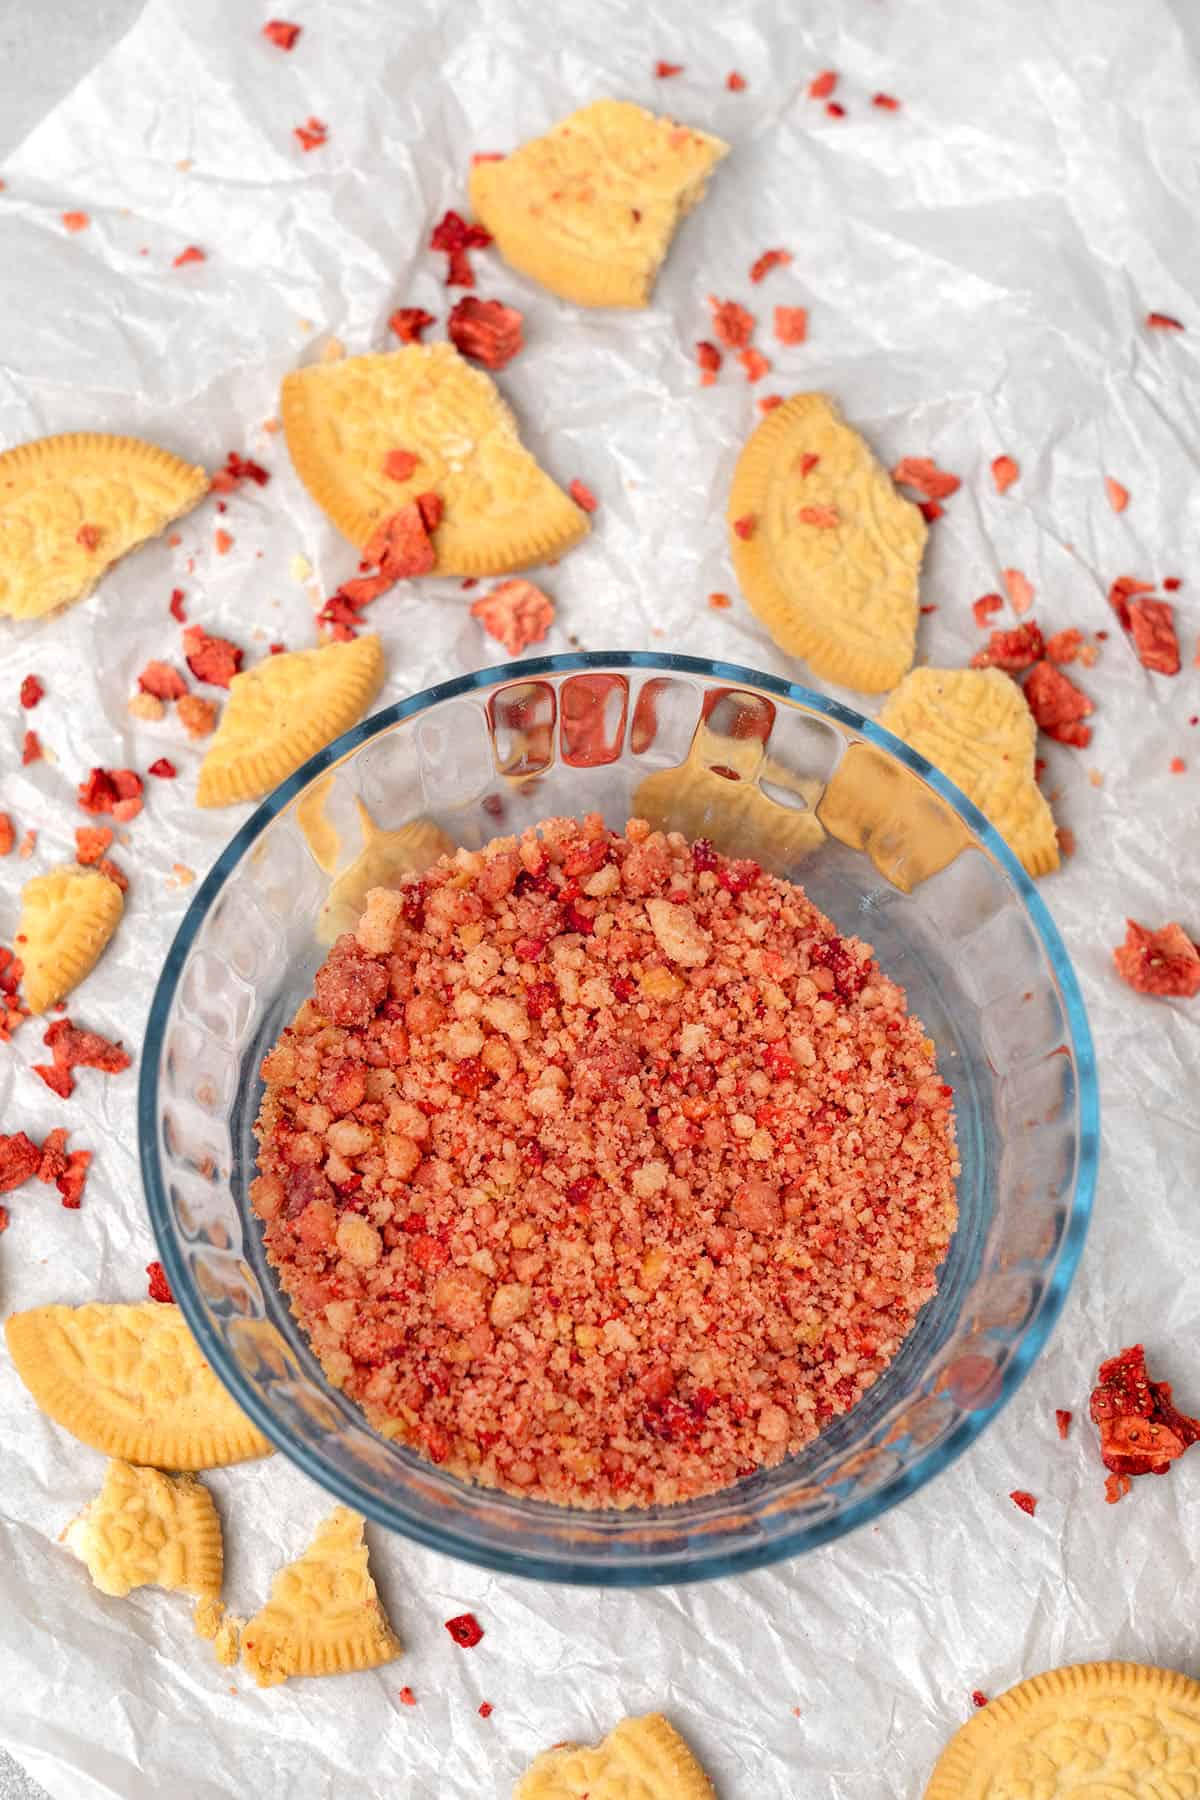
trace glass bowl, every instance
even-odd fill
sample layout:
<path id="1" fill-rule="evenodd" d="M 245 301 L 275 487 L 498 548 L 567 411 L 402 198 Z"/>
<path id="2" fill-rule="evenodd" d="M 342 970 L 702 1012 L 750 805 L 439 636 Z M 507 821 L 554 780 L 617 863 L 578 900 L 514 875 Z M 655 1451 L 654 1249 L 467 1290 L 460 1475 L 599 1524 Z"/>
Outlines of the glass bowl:
<path id="1" fill-rule="evenodd" d="M 167 957 L 150 1012 L 139 1090 L 140 1157 L 150 1214 L 168 1279 L 205 1356 L 241 1407 L 282 1452 L 339 1499 L 407 1537 L 489 1568 L 543 1579 L 616 1585 L 680 1582 L 753 1568 L 829 1541 L 892 1507 L 960 1455 L 1014 1392 L 1048 1337 L 1082 1251 L 1098 1159 L 1098 1103 L 1092 1042 L 1075 975 L 1046 907 L 997 832 L 949 780 L 891 735 L 838 703 L 766 674 L 681 655 L 590 653 L 532 659 L 452 679 L 385 709 L 323 750 L 264 802 L 231 841 L 196 894 Z M 306 994 L 333 933 L 353 921 L 361 892 L 449 839 L 471 848 L 548 816 L 597 810 L 617 829 L 638 812 L 797 879 L 843 931 L 866 938 L 936 1042 L 943 1076 L 952 1085 L 961 1159 L 960 1222 L 940 1275 L 940 1290 L 876 1386 L 801 1453 L 712 1497 L 646 1511 L 576 1511 L 472 1486 L 380 1436 L 325 1378 L 280 1293 L 249 1204 L 261 1057 Z"/>

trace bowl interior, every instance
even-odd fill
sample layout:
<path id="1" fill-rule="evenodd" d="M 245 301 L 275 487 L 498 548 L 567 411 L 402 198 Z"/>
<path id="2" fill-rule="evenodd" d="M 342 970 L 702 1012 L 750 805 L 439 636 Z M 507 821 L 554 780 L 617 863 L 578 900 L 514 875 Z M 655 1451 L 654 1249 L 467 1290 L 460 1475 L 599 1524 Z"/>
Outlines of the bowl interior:
<path id="1" fill-rule="evenodd" d="M 186 915 L 155 994 L 142 1066 L 139 1111 L 143 1172 L 154 1228 L 171 1284 L 207 1357 L 247 1414 L 320 1484 L 382 1524 L 480 1564 L 539 1577 L 624 1584 L 683 1580 L 753 1566 L 826 1540 L 873 1516 L 930 1477 L 971 1441 L 1027 1371 L 1060 1308 L 1083 1242 L 1094 1179 L 1098 1116 L 1090 1034 L 1070 964 L 1042 903 L 1003 842 L 955 787 L 888 734 L 834 702 L 750 671 L 685 658 L 611 653 L 541 659 L 452 681 L 382 712 L 315 758 L 264 804 L 223 853 Z M 591 812 L 618 828 L 637 813 L 798 880 L 841 930 L 867 939 L 936 1042 L 943 1077 L 952 1085 L 962 1167 L 959 1226 L 940 1274 L 940 1290 L 875 1388 L 798 1456 L 703 1500 L 642 1512 L 578 1512 L 472 1487 L 377 1434 L 321 1373 L 269 1270 L 249 1202 L 261 1057 L 302 1001 L 335 933 L 352 925 L 365 888 L 427 862 L 450 842 L 471 848 L 552 815 Z"/>

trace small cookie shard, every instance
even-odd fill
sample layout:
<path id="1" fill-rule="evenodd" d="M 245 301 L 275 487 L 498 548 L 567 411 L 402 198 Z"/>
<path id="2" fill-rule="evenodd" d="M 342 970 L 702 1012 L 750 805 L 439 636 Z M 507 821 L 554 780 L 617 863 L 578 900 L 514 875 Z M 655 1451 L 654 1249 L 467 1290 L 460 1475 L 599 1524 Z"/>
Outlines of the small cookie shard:
<path id="1" fill-rule="evenodd" d="M 31 619 L 84 598 L 112 563 L 190 510 L 209 489 L 208 473 L 141 439 L 93 433 L 71 433 L 31 441 L 0 455 L 0 615 Z"/>
<path id="2" fill-rule="evenodd" d="M 1000 670 L 948 670 L 921 668 L 912 671 L 888 698 L 879 714 L 879 723 L 911 745 L 956 783 L 997 828 L 1031 875 L 1038 876 L 1059 867 L 1059 852 L 1053 815 L 1035 780 L 1036 726 L 1020 688 Z"/>
<path id="3" fill-rule="evenodd" d="M 307 1551 L 275 1576 L 268 1602 L 242 1631 L 242 1658 L 260 1686 L 276 1685 L 292 1677 L 357 1671 L 375 1667 L 399 1657 L 402 1648 L 384 1614 L 369 1569 L 362 1517 L 341 1505 L 319 1527 Z"/>
<path id="4" fill-rule="evenodd" d="M 203 807 L 221 806 L 268 794 L 316 752 L 351 726 L 371 704 L 383 683 L 384 661 L 379 638 L 372 635 L 302 651 L 281 653 L 234 677 L 218 729 L 200 768 L 196 802 Z"/>
<path id="5" fill-rule="evenodd" d="M 114 932 L 123 912 L 123 893 L 116 883 L 97 871 L 62 866 L 29 880 L 22 890 L 16 941 L 24 967 L 22 995 L 31 1013 L 40 1015 L 68 995 L 90 973 Z"/>
<path id="6" fill-rule="evenodd" d="M 64 1541 L 86 1565 L 94 1585 L 106 1594 L 121 1598 L 137 1587 L 149 1585 L 190 1593 L 208 1609 L 219 1603 L 223 1569 L 223 1547 L 219 1519 L 210 1493 L 194 1474 L 167 1475 L 154 1468 L 133 1466 L 122 1459 L 112 1459 L 101 1492 L 65 1530 Z"/>
<path id="7" fill-rule="evenodd" d="M 702 199 L 711 172 L 730 147 L 715 137 L 651 113 L 632 103 L 607 99 L 584 107 L 504 158 L 474 164 L 469 187 L 472 208 L 510 264 L 561 297 L 587 307 L 645 308 L 680 219 Z"/>
<path id="8" fill-rule="evenodd" d="M 1052 1795 L 1057 1800 L 1086 1797 L 1185 1794 L 1200 1781 L 1200 1683 L 1171 1670 L 1115 1661 L 1064 1667 L 1028 1679 L 982 1707 L 953 1737 L 937 1763 L 923 1800 L 988 1800 L 1003 1795 Z"/>
<path id="9" fill-rule="evenodd" d="M 270 1454 L 273 1447 L 241 1412 L 203 1359 L 177 1305 L 148 1301 L 137 1304 L 50 1305 L 11 1315 L 5 1325 L 7 1344 L 18 1373 L 41 1410 L 81 1441 L 109 1455 L 138 1464 L 197 1471 Z"/>
<path id="10" fill-rule="evenodd" d="M 625 1719 L 595 1748 L 567 1744 L 544 1752 L 523 1776 L 514 1793 L 514 1800 L 716 1800 L 714 1787 L 680 1735 L 661 1714 Z"/>
<path id="11" fill-rule="evenodd" d="M 835 405 L 822 393 L 803 393 L 768 412 L 746 443 L 735 470 L 727 512 L 734 569 L 748 603 L 783 649 L 805 660 L 819 676 L 869 693 L 893 687 L 913 664 L 918 614 L 918 573 L 928 530 L 917 507 L 901 497 L 864 440 L 844 422 Z"/>
<path id="12" fill-rule="evenodd" d="M 433 493 L 444 505 L 433 534 L 436 574 L 473 576 L 504 573 L 559 556 L 589 531 L 588 516 L 544 473 L 520 441 L 516 421 L 489 376 L 466 362 L 448 342 L 311 365 L 284 378 L 281 409 L 289 452 L 302 483 L 337 528 L 356 546 L 364 548 L 383 521 L 422 495 Z M 399 446 L 418 458 L 406 480 L 385 472 L 386 458 Z"/>

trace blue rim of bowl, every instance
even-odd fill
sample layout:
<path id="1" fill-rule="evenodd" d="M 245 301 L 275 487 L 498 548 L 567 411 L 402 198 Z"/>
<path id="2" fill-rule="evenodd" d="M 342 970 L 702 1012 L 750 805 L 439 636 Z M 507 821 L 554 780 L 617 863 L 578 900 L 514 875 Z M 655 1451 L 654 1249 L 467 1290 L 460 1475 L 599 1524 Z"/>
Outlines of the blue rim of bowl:
<path id="1" fill-rule="evenodd" d="M 999 833 L 968 797 L 920 754 L 884 728 L 837 701 L 779 677 L 730 663 L 664 652 L 588 651 L 518 660 L 465 674 L 431 686 L 370 716 L 319 751 L 260 804 L 218 857 L 190 904 L 169 950 L 150 1007 L 138 1089 L 139 1157 L 147 1209 L 166 1275 L 191 1331 L 225 1388 L 264 1435 L 318 1485 L 379 1523 L 436 1551 L 500 1573 L 573 1585 L 644 1586 L 719 1578 L 767 1566 L 827 1543 L 879 1517 L 954 1463 L 1011 1399 L 1040 1354 L 1060 1314 L 1080 1259 L 1092 1210 L 1099 1157 L 1099 1094 L 1094 1046 L 1081 991 L 1063 940 L 1033 882 Z M 165 1027 L 187 954 L 225 880 L 273 819 L 320 773 L 389 727 L 442 701 L 515 680 L 600 669 L 675 672 L 744 685 L 793 701 L 846 725 L 905 765 L 946 800 L 1011 879 L 1042 945 L 1062 999 L 1077 1073 L 1078 1158 L 1069 1216 L 1054 1270 L 1045 1285 L 1039 1310 L 1003 1369 L 998 1394 L 989 1404 L 970 1410 L 951 1434 L 865 1498 L 838 1511 L 835 1517 L 681 1568 L 668 1559 L 572 1568 L 543 1555 L 496 1550 L 459 1529 L 438 1529 L 410 1517 L 398 1523 L 367 1493 L 290 1435 L 259 1397 L 208 1325 L 176 1246 L 160 1163 L 157 1129 L 157 1085 Z"/>

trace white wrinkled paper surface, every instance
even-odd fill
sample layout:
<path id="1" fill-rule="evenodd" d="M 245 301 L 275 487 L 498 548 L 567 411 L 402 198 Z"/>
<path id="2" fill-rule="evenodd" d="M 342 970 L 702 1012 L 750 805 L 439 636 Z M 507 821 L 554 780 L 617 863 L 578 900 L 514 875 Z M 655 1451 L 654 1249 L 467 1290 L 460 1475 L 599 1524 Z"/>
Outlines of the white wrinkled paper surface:
<path id="1" fill-rule="evenodd" d="M 385 318 L 400 303 L 446 315 L 445 259 L 424 249 L 432 222 L 463 198 L 470 151 L 508 148 L 594 96 L 625 95 L 720 133 L 734 145 L 643 314 L 581 314 L 477 253 L 478 292 L 524 308 L 528 349 L 501 378 L 532 445 L 562 481 L 581 476 L 601 498 L 592 538 L 544 577 L 560 613 L 547 647 L 676 647 L 803 678 L 744 609 L 710 611 L 710 590 L 734 590 L 721 514 L 733 460 L 763 391 L 827 387 L 890 463 L 930 453 L 965 482 L 930 535 L 920 653 L 957 664 L 980 642 L 968 606 L 1014 565 L 1034 582 L 1041 625 L 1112 632 L 1098 667 L 1077 673 L 1097 704 L 1091 750 L 1046 749 L 1059 818 L 1078 834 L 1078 856 L 1041 886 L 1078 966 L 1098 1043 L 1105 1103 L 1104 1162 L 1095 1221 L 1080 1276 L 1049 1349 L 1009 1410 L 953 1470 L 876 1525 L 799 1561 L 745 1578 L 658 1593 L 570 1591 L 497 1578 L 371 1531 L 373 1564 L 407 1656 L 382 1672 L 259 1693 L 193 1637 L 181 1596 L 101 1597 L 56 1537 L 100 1484 L 104 1461 L 42 1418 L 0 1355 L 0 1739 L 56 1799 L 374 1794 L 432 1800 L 505 1795 L 535 1752 L 558 1739 L 598 1737 L 623 1714 L 663 1707 L 686 1732 L 727 1800 L 914 1798 L 977 1686 L 990 1694 L 1060 1661 L 1119 1655 L 1199 1671 L 1193 1582 L 1200 1527 L 1200 1455 L 1109 1509 L 1085 1404 L 1097 1358 L 1139 1338 L 1185 1408 L 1200 1411 L 1198 1003 L 1156 1003 L 1119 985 L 1108 961 L 1126 916 L 1200 926 L 1200 708 L 1196 378 L 1200 280 L 1200 18 L 1185 0 L 1010 0 L 1002 8 L 871 0 L 676 8 L 661 0 L 597 0 L 554 23 L 534 0 L 294 2 L 305 33 L 290 57 L 266 44 L 246 0 L 155 0 L 137 27 L 0 172 L 0 445 L 72 428 L 141 433 L 214 468 L 232 447 L 268 463 L 274 480 L 228 498 L 229 555 L 214 555 L 214 501 L 112 573 L 89 602 L 50 622 L 0 625 L 0 807 L 40 833 L 34 861 L 0 863 L 0 941 L 11 941 L 20 880 L 72 853 L 76 784 L 89 767 L 177 762 L 116 853 L 133 878 L 123 927 L 70 1013 L 138 1051 L 154 980 L 191 892 L 166 885 L 176 861 L 203 874 L 245 811 L 200 815 L 191 801 L 198 755 L 175 725 L 135 725 L 124 706 L 146 659 L 182 660 L 167 595 L 184 586 L 190 618 L 248 647 L 314 642 L 312 604 L 288 566 L 302 552 L 328 593 L 355 563 L 291 475 L 281 438 L 264 436 L 283 373 L 337 334 L 351 352 L 386 346 Z M 30 1074 L 42 1034 L 30 1025 L 0 1055 L 0 1118 L 38 1138 L 61 1122 L 97 1154 L 81 1214 L 35 1184 L 7 1199 L 13 1224 L 0 1241 L 0 1309 L 141 1295 L 152 1248 L 135 1166 L 135 1072 L 113 1081 L 85 1069 L 66 1104 Z M 226 1531 L 229 1604 L 248 1613 L 327 1507 L 324 1496 L 278 1458 L 212 1476 Z M 370 611 L 390 655 L 385 701 L 502 657 L 453 581 L 400 588 Z M 1105 605 L 1107 585 L 1121 572 L 1185 578 L 1176 600 L 1185 671 L 1171 681 L 1142 671 Z M 749 303 L 775 371 L 754 391 L 731 360 L 714 390 L 699 389 L 692 345 L 710 334 L 707 292 Z M 783 350 L 768 329 L 775 303 L 810 307 L 810 342 Z M 441 1621 L 473 1608 L 487 1633 L 472 1653 L 454 1647 Z M 844 120 L 804 97 L 809 78 L 836 67 Z M 987 466 L 1003 450 L 1021 462 L 1021 483 L 998 499 Z M 329 123 L 328 145 L 305 156 L 290 133 L 312 113 Z M 749 262 L 777 244 L 796 261 L 751 289 Z M 20 716 L 16 688 L 30 669 L 47 683 L 41 708 Z M 56 760 L 20 767 L 24 725 L 33 724 Z M 1151 308 L 1183 318 L 1187 335 L 1146 332 Z M 1121 518 L 1105 502 L 1105 472 L 1133 494 Z M 1007 1500 L 1015 1486 L 1039 1496 L 1035 1520 Z M 1076 1411 L 1070 1442 L 1057 1441 L 1054 1408 Z M 687 65 L 669 84 L 651 78 L 660 56 Z M 65 234 L 62 210 L 89 211 L 89 231 Z M 903 100 L 895 115 L 868 105 L 880 88 Z M 172 268 L 192 242 L 209 261 Z"/>

